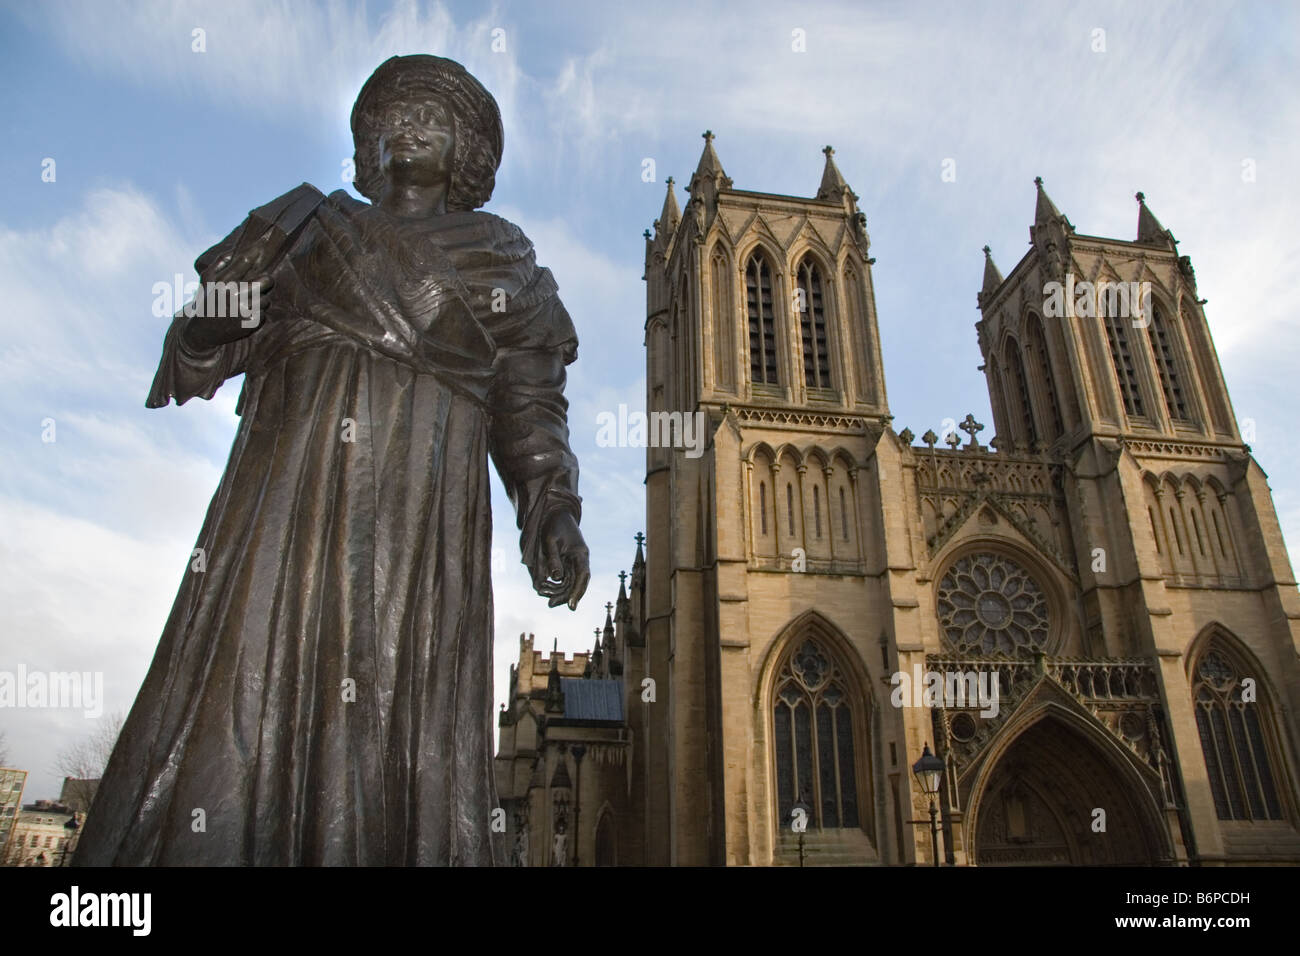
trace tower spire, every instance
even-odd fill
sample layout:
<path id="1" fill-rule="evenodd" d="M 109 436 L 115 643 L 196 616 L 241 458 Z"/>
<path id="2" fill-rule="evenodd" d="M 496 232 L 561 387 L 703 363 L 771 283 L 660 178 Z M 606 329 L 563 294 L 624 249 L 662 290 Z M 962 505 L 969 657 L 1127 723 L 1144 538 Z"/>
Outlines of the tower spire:
<path id="1" fill-rule="evenodd" d="M 1042 176 L 1038 176 L 1034 181 L 1037 188 L 1035 218 L 1035 228 L 1051 223 L 1062 223 L 1071 234 L 1074 228 L 1056 206 L 1044 189 Z"/>
<path id="2" fill-rule="evenodd" d="M 985 256 L 984 272 L 982 289 L 978 296 L 978 300 L 981 307 L 1003 282 L 1003 277 L 993 260 L 991 256 L 991 248 L 986 244 L 982 250 Z"/>
<path id="3" fill-rule="evenodd" d="M 1045 191 L 1042 176 L 1036 176 L 1034 180 L 1036 191 L 1035 225 L 1039 225 L 1059 216 L 1059 211 Z"/>
<path id="4" fill-rule="evenodd" d="M 834 148 L 828 144 L 822 150 L 826 158 L 821 182 L 816 199 L 833 199 L 838 200 L 844 197 L 846 192 L 853 194 L 851 190 L 834 161 Z"/>
<path id="5" fill-rule="evenodd" d="M 716 182 L 726 181 L 724 188 L 731 186 L 731 181 L 726 175 L 713 144 L 715 137 L 711 130 L 706 130 L 702 135 L 705 141 L 705 146 L 695 173 L 696 177 L 703 177 Z"/>
<path id="6" fill-rule="evenodd" d="M 615 606 L 615 619 L 621 622 L 628 619 L 629 611 L 629 599 L 626 587 L 626 580 L 628 576 L 626 571 L 619 571 L 620 587 Z"/>
<path id="7" fill-rule="evenodd" d="M 1140 191 L 1134 195 L 1139 205 L 1137 242 L 1144 243 L 1167 244 L 1176 247 L 1176 241 L 1170 231 L 1164 228 L 1145 203 L 1145 194 Z"/>
<path id="8" fill-rule="evenodd" d="M 590 657 L 592 672 L 591 676 L 597 677 L 601 677 L 605 676 L 603 672 L 604 653 L 601 640 L 601 629 L 594 629 L 595 639 L 593 650 Z"/>
<path id="9" fill-rule="evenodd" d="M 617 633 L 612 617 L 615 605 L 607 602 L 606 606 L 607 614 L 604 629 L 604 645 L 606 660 L 606 671 L 609 676 L 622 676 L 622 663 L 618 652 Z"/>
<path id="10" fill-rule="evenodd" d="M 673 177 L 669 176 L 666 181 L 666 194 L 662 210 L 659 218 L 655 223 L 655 237 L 667 239 L 672 236 L 681 220 L 681 212 L 675 194 Z"/>
<path id="11" fill-rule="evenodd" d="M 1036 246 L 1045 259 L 1048 274 L 1063 282 L 1071 263 L 1070 238 L 1075 232 L 1073 225 L 1057 208 L 1045 191 L 1041 176 L 1034 179 L 1037 192 L 1034 224 L 1030 228 L 1031 243 Z"/>
<path id="12" fill-rule="evenodd" d="M 558 648 L 558 638 L 553 644 L 547 683 L 547 688 L 544 707 L 547 712 L 557 712 L 562 713 L 564 709 L 564 696 L 558 666 L 559 661 Z"/>
<path id="13" fill-rule="evenodd" d="M 705 145 L 698 164 L 687 190 L 692 197 L 686 211 L 695 217 L 697 239 L 704 236 L 716 210 L 718 192 L 731 188 L 732 180 L 726 175 L 713 144 L 714 136 L 711 130 L 706 130 L 703 135 Z"/>

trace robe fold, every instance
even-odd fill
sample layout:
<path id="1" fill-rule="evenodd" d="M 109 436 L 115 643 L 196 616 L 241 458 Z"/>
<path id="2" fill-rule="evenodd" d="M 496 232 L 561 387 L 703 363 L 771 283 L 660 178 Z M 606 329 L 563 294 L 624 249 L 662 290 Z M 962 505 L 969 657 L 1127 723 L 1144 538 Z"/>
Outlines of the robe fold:
<path id="1" fill-rule="evenodd" d="M 182 342 L 183 315 L 169 329 L 148 406 L 211 397 L 225 379 L 244 372 L 239 426 L 227 466 L 196 542 L 203 559 L 190 561 L 157 651 L 104 775 L 75 855 L 78 865 L 488 865 L 501 860 L 490 826 L 494 808 L 490 457 L 516 507 L 524 562 L 539 569 L 542 526 L 558 510 L 580 518 L 577 463 L 568 443 L 565 366 L 576 359 L 576 334 L 549 271 L 536 265 L 531 244 L 517 227 L 489 213 L 460 211 L 417 221 L 398 220 L 339 191 L 321 200 L 278 259 L 261 327 L 246 338 L 203 352 Z M 195 262 L 201 279 L 242 241 L 248 222 Z"/>

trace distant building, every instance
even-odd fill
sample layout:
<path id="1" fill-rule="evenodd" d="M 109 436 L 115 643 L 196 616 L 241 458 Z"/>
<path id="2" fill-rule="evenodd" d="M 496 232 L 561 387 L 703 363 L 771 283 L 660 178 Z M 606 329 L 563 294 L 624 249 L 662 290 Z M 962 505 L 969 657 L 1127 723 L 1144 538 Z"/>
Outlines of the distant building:
<path id="1" fill-rule="evenodd" d="M 8 858 L 9 844 L 20 807 L 27 771 L 14 769 L 0 768 L 0 865 Z"/>
<path id="2" fill-rule="evenodd" d="M 60 866 L 68 864 L 68 857 L 75 848 L 75 837 L 84 816 L 65 804 L 47 800 L 39 800 L 21 807 L 13 827 L 12 840 L 4 863 L 8 866 Z M 70 828 L 69 823 L 75 820 L 77 825 Z"/>
<path id="3" fill-rule="evenodd" d="M 598 632 L 594 652 L 575 654 L 571 661 L 556 651 L 547 659 L 533 647 L 532 635 L 520 637 L 520 664 L 511 668 L 510 704 L 499 715 L 500 744 L 496 772 L 501 804 L 506 813 L 508 860 L 514 866 L 617 865 L 615 821 L 629 821 L 628 786 L 633 737 L 626 718 L 633 711 L 626 695 L 630 692 L 622 678 L 622 660 L 608 606 L 604 633 Z M 625 841 L 621 851 L 639 863 L 642 848 Z M 575 844 L 571 835 L 583 833 L 582 842 Z"/>

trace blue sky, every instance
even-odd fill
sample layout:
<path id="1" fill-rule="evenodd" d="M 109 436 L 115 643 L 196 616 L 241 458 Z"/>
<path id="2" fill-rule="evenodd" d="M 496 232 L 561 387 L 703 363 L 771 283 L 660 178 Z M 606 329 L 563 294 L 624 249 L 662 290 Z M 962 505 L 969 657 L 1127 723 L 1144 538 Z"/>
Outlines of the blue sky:
<path id="1" fill-rule="evenodd" d="M 489 209 L 520 224 L 555 275 L 582 342 L 568 385 L 573 445 L 579 456 L 594 580 L 578 613 L 545 608 L 518 562 L 513 516 L 499 484 L 494 485 L 497 700 L 524 630 L 571 653 L 588 647 L 644 522 L 642 450 L 595 447 L 598 414 L 644 403 L 642 232 L 660 212 L 665 176 L 688 182 L 708 127 L 736 188 L 812 196 L 828 143 L 868 218 L 888 391 L 896 425 L 919 433 L 970 413 L 992 426 L 973 327 L 985 242 L 1006 274 L 1027 249 L 1036 174 L 1080 233 L 1133 238 L 1138 188 L 1192 260 L 1239 421 L 1250 420 L 1293 556 L 1300 544 L 1300 452 L 1296 451 L 1294 381 L 1300 339 L 1290 286 L 1300 241 L 1292 224 L 1300 189 L 1292 169 L 1300 142 L 1295 10 L 1287 5 L 1203 3 L 866 3 L 446 4 L 426 3 L 51 3 L 0 7 L 0 293 L 0 448 L 0 669 L 103 671 L 107 712 L 127 710 L 147 668 L 235 432 L 238 382 L 228 383 L 212 402 L 144 409 L 166 322 L 151 315 L 152 284 L 191 273 L 193 258 L 259 205 L 303 181 L 338 189 L 352 148 L 346 118 L 361 82 L 388 55 L 427 51 L 461 60 L 499 98 L 505 125 L 505 157 Z M 32 771 L 27 798 L 56 795 L 55 751 L 94 728 L 78 711 L 1 710 L 12 764 Z M 57 441 L 41 442 L 43 419 L 55 419 Z M 792 51 L 793 30 L 805 30 L 807 52 Z M 655 182 L 642 182 L 643 159 L 655 159 Z M 193 29 L 205 30 L 206 52 L 192 51 Z M 41 181 L 44 159 L 55 160 L 55 182 Z M 956 160 L 956 181 L 940 178 L 945 159 Z M 1255 161 L 1256 181 L 1242 181 L 1244 159 Z M 504 30 L 505 51 L 493 52 L 493 30 Z"/>

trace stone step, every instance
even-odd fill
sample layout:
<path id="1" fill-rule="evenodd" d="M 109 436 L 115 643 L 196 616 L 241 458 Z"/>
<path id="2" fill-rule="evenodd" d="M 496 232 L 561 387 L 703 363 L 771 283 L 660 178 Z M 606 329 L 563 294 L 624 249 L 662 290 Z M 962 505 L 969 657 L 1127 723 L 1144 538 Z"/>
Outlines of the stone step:
<path id="1" fill-rule="evenodd" d="M 809 830 L 804 835 L 804 866 L 851 866 L 872 865 L 878 863 L 878 855 L 863 831 L 851 830 Z M 782 831 L 775 853 L 774 866 L 799 866 L 799 835 Z"/>

